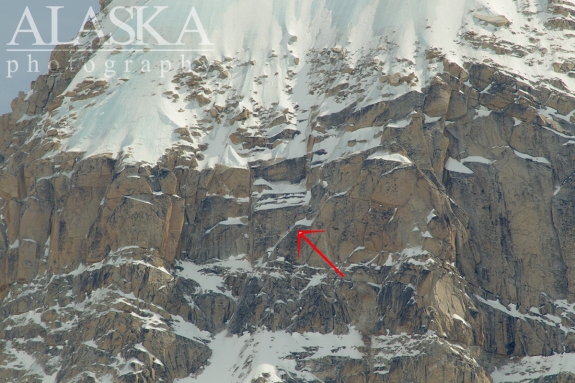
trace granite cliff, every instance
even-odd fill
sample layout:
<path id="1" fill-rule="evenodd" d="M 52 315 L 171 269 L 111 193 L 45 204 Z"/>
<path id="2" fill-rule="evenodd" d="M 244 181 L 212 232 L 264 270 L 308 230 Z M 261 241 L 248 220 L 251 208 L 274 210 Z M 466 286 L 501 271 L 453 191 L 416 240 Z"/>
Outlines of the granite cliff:
<path id="1" fill-rule="evenodd" d="M 12 102 L 13 113 L 0 117 L 0 380 L 4 382 L 490 382 L 566 382 L 575 381 L 575 117 L 573 38 L 575 5 L 566 1 L 503 1 L 494 6 L 478 1 L 447 2 L 346 1 L 292 1 L 273 6 L 260 1 L 214 2 L 195 5 L 215 49 L 192 57 L 188 71 L 164 52 L 105 44 L 111 36 L 100 37 L 97 28 L 105 28 L 112 8 L 130 1 L 103 1 L 98 23 L 89 23 L 78 47 L 60 46 L 51 56 L 58 64 Z M 325 230 L 309 237 L 346 275 L 342 279 L 305 244 L 298 259 L 298 230 Z M 126 59 L 156 63 L 150 72 L 136 66 L 122 73 Z M 101 63 L 116 59 L 118 72 L 108 77 Z M 172 1 L 177 12 L 185 19 L 190 5 Z M 93 74 L 81 69 L 90 60 L 96 65 Z M 173 17 L 157 20 L 162 27 L 174 21 Z M 148 1 L 150 8 L 164 2 Z"/>

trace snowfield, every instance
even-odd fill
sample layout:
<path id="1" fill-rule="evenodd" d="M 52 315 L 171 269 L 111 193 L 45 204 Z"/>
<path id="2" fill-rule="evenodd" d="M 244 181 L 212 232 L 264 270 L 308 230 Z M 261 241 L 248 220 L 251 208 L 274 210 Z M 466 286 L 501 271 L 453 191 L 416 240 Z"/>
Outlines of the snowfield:
<path id="1" fill-rule="evenodd" d="M 152 7 L 167 6 L 149 24 L 168 42 L 177 42 L 193 5 L 212 45 L 200 45 L 203 41 L 199 33 L 185 33 L 185 50 L 178 46 L 106 46 L 93 56 L 88 67 L 92 72 L 80 71 L 70 86 L 70 91 L 87 78 L 108 80 L 110 91 L 95 98 L 72 103 L 67 99 L 52 120 L 62 122 L 63 131 L 69 135 L 63 146 L 64 150 L 86 152 L 87 156 L 105 153 L 129 162 L 155 163 L 168 149 L 181 142 L 174 129 L 198 126 L 206 117 L 207 107 L 180 97 L 175 101 L 165 96 L 166 92 L 179 92 L 172 79 L 181 69 L 204 54 L 209 61 L 217 60 L 229 68 L 230 78 L 210 79 L 204 89 L 210 96 L 213 105 L 224 105 L 233 95 L 239 95 L 238 113 L 244 108 L 253 112 L 256 105 L 277 110 L 288 110 L 296 116 L 290 123 L 306 137 L 310 132 L 311 107 L 317 107 L 321 115 L 337 112 L 357 101 L 357 108 L 425 86 L 441 67 L 426 60 L 426 53 L 437 48 L 451 61 L 461 64 L 466 60 L 491 61 L 533 80 L 550 75 L 553 55 L 540 55 L 541 50 L 553 51 L 553 43 L 561 40 L 567 49 L 572 44 L 561 31 L 547 33 L 528 56 L 500 55 L 489 49 L 476 49 L 463 37 L 488 35 L 523 46 L 530 46 L 529 38 L 548 18 L 545 1 L 521 0 L 408 1 L 400 0 L 312 0 L 272 2 L 262 0 L 193 2 L 149 0 L 139 2 L 138 6 L 149 7 L 145 16 L 152 17 Z M 414 73 L 418 83 L 412 88 L 406 84 L 395 87 L 376 81 L 382 73 L 362 74 L 365 81 L 357 84 L 368 96 L 361 100 L 348 99 L 337 102 L 322 95 L 311 95 L 310 52 L 334 47 L 343 50 L 351 68 L 364 59 L 377 60 L 384 73 Z M 203 134 L 194 145 L 209 144 L 199 167 L 212 167 L 219 163 L 234 167 L 247 167 L 248 162 L 260 159 L 295 158 L 305 154 L 305 140 L 296 138 L 287 144 L 245 155 L 227 138 L 235 129 L 228 121 L 213 124 L 212 130 Z M 108 15 L 98 17 L 104 31 L 115 30 L 111 37 L 119 42 L 128 40 L 126 31 L 114 27 Z M 136 17 L 129 21 L 127 11 L 117 11 L 116 16 L 135 29 Z M 341 73 L 335 84 L 358 82 L 350 73 Z M 244 124 L 256 126 L 264 123 L 253 114 Z M 569 85 L 575 81 L 567 75 L 552 72 L 556 76 Z M 115 0 L 111 6 L 119 7 L 131 4 L 128 0 Z M 88 49 L 95 33 L 80 40 Z M 337 141 L 325 148 L 329 156 L 336 149 Z M 510 22 L 506 27 L 495 26 L 502 17 Z M 195 29 L 193 18 L 186 28 Z M 293 71 L 293 76 L 276 75 Z"/>

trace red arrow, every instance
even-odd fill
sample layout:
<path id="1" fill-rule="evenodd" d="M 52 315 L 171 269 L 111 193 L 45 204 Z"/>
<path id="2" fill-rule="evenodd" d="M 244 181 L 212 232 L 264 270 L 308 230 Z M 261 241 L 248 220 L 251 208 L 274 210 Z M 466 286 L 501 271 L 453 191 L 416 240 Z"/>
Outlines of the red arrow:
<path id="1" fill-rule="evenodd" d="M 303 239 L 322 257 L 340 276 L 340 277 L 344 278 L 344 274 L 321 252 L 306 236 L 308 234 L 325 232 L 325 230 L 298 230 L 298 259 L 300 258 L 301 244 L 301 239 Z"/>

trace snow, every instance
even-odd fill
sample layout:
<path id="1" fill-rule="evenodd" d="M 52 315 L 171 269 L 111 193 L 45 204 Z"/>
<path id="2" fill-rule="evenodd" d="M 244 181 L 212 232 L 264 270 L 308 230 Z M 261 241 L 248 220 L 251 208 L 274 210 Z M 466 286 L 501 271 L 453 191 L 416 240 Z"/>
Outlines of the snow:
<path id="1" fill-rule="evenodd" d="M 208 148 L 207 155 L 214 153 L 214 155 L 209 157 L 205 165 L 205 166 L 209 168 L 213 168 L 218 164 L 226 166 L 232 168 L 248 168 L 248 161 L 238 155 L 234 148 L 229 145 L 226 145 L 223 154 L 219 155 L 220 148 L 216 145 L 211 148 L 213 149 Z"/>
<path id="2" fill-rule="evenodd" d="M 376 127 L 366 127 L 350 132 L 345 132 L 340 136 L 329 136 L 322 141 L 313 146 L 313 152 L 323 150 L 327 153 L 323 155 L 314 154 L 314 160 L 319 159 L 326 162 L 337 161 L 359 152 L 365 151 L 379 147 L 381 144 L 381 139 L 378 135 L 384 128 Z M 398 154 L 393 161 L 396 161 L 402 157 L 409 162 L 409 160 Z M 355 145 L 351 146 L 348 144 L 355 141 Z M 399 162 L 405 162 L 402 158 Z M 382 153 L 383 157 L 386 154 Z"/>
<path id="3" fill-rule="evenodd" d="M 442 117 L 440 116 L 434 117 L 430 117 L 425 114 L 424 113 L 425 119 L 425 123 L 433 123 L 441 120 Z"/>
<path id="4" fill-rule="evenodd" d="M 208 344 L 213 353 L 209 360 L 209 364 L 199 375 L 176 380 L 177 383 L 210 383 L 217 382 L 250 383 L 265 373 L 269 373 L 268 382 L 281 382 L 287 380 L 283 377 L 298 378 L 307 381 L 317 380 L 317 378 L 304 369 L 299 372 L 296 368 L 296 362 L 292 357 L 293 353 L 305 352 L 317 347 L 317 351 L 311 351 L 312 355 L 305 359 L 317 359 L 328 356 L 347 357 L 354 359 L 361 359 L 362 355 L 357 348 L 363 346 L 360 333 L 352 327 L 347 335 L 322 334 L 314 333 L 290 333 L 283 331 L 274 332 L 260 329 L 253 334 L 245 333 L 241 336 L 235 335 L 231 336 L 225 331 L 218 334 Z"/>
<path id="5" fill-rule="evenodd" d="M 319 274 L 315 274 L 310 280 L 308 284 L 305 288 L 300 291 L 300 296 L 307 290 L 312 287 L 317 286 L 321 284 L 323 279 L 327 278 L 327 274 L 323 274 L 317 273 Z"/>
<path id="6" fill-rule="evenodd" d="M 492 161 L 484 157 L 480 156 L 469 156 L 465 158 L 462 158 L 460 162 L 463 164 L 467 162 L 479 163 L 487 165 L 490 165 L 494 163 L 496 161 Z"/>
<path id="7" fill-rule="evenodd" d="M 193 324 L 184 320 L 181 316 L 177 315 L 172 315 L 173 325 L 174 332 L 178 335 L 189 339 L 196 340 L 206 340 L 210 337 L 210 333 L 207 331 L 203 331 Z"/>
<path id="8" fill-rule="evenodd" d="M 446 170 L 453 172 L 461 173 L 466 174 L 473 174 L 474 172 L 470 169 L 457 160 L 450 157 L 447 161 L 445 167 Z"/>
<path id="9" fill-rule="evenodd" d="M 178 261 L 177 265 L 184 269 L 177 273 L 178 276 L 184 278 L 196 281 L 200 286 L 201 291 L 205 293 L 210 292 L 222 293 L 230 297 L 232 297 L 231 293 L 224 288 L 224 276 L 213 273 L 209 271 L 210 267 L 216 266 L 227 269 L 227 274 L 239 271 L 248 272 L 252 270 L 251 264 L 245 258 L 245 254 L 235 256 L 231 256 L 227 259 L 223 260 L 219 260 L 211 264 L 198 265 L 190 261 Z"/>
<path id="10" fill-rule="evenodd" d="M 42 379 L 42 383 L 52 383 L 56 382 L 56 378 L 57 372 L 51 375 L 46 375 L 40 363 L 38 363 L 35 357 L 23 351 L 19 350 L 13 346 L 13 341 L 8 340 L 4 346 L 4 349 L 6 358 L 3 362 L 2 369 L 12 369 L 19 370 L 24 372 L 20 379 L 28 380 L 24 378 L 34 376 Z M 32 380 L 36 379 L 29 379 Z"/>
<path id="11" fill-rule="evenodd" d="M 457 314 L 452 314 L 452 318 L 462 322 L 464 325 L 470 328 L 471 328 L 471 326 L 467 321 Z"/>
<path id="12" fill-rule="evenodd" d="M 14 327 L 18 327 L 18 326 L 27 324 L 32 323 L 39 325 L 40 325 L 42 324 L 41 315 L 42 314 L 35 311 L 28 311 L 24 313 L 23 314 L 13 315 L 10 316 L 10 320 L 14 323 Z"/>
<path id="13" fill-rule="evenodd" d="M 432 209 L 432 210 L 428 215 L 426 218 L 426 223 L 429 224 L 434 217 L 438 217 L 437 216 L 435 213 L 435 209 Z"/>
<path id="14" fill-rule="evenodd" d="M 517 308 L 517 304 L 511 303 L 506 307 L 499 300 L 489 300 L 477 295 L 475 295 L 478 301 L 489 306 L 510 316 L 516 318 L 527 321 L 528 320 L 536 321 L 548 326 L 557 327 L 566 333 L 575 332 L 575 328 L 568 328 L 562 324 L 562 320 L 555 316 L 547 314 L 545 315 L 541 315 L 539 309 L 535 307 L 531 307 L 528 311 L 530 313 L 522 314 Z"/>
<path id="15" fill-rule="evenodd" d="M 92 56 L 96 71 L 90 74 L 81 71 L 69 86 L 68 91 L 89 76 L 108 80 L 109 90 L 95 98 L 72 103 L 69 99 L 49 117 L 54 122 L 69 120 L 62 128 L 62 150 L 86 152 L 86 156 L 106 154 L 131 162 L 155 163 L 168 149 L 181 142 L 174 129 L 200 125 L 213 103 L 225 104 L 236 91 L 243 96 L 233 117 L 244 107 L 253 111 L 256 102 L 267 108 L 276 103 L 278 110 L 286 108 L 295 113 L 293 126 L 302 133 L 293 140 L 254 153 L 231 143 L 229 136 L 239 125 L 248 130 L 262 123 L 254 114 L 244 125 L 210 122 L 211 130 L 203 129 L 191 145 L 208 144 L 198 170 L 223 165 L 235 168 L 246 168 L 254 161 L 303 157 L 307 152 L 307 140 L 311 132 L 310 122 L 314 116 L 338 112 L 358 100 L 358 107 L 394 98 L 407 91 L 421 89 L 441 68 L 441 63 L 431 63 L 424 59 L 426 49 L 441 48 L 447 59 L 461 64 L 463 60 L 492 61 L 503 68 L 512 69 L 528 79 L 559 76 L 571 89 L 575 89 L 575 79 L 552 71 L 552 60 L 560 59 L 554 53 L 542 57 L 540 48 L 553 49 L 551 44 L 564 45 L 564 32 L 546 31 L 546 36 L 539 36 L 538 50 L 524 58 L 496 54 L 486 49 L 476 51 L 459 38 L 466 30 L 527 46 L 533 31 L 521 29 L 526 25 L 544 30 L 545 6 L 512 0 L 418 1 L 379 0 L 287 0 L 280 2 L 265 0 L 213 0 L 194 3 L 213 46 L 185 57 L 192 60 L 204 53 L 210 60 L 233 56 L 231 77 L 224 81 L 207 78 L 205 86 L 211 93 L 212 104 L 201 108 L 195 101 L 187 102 L 182 97 L 174 103 L 162 95 L 168 91 L 178 93 L 172 79 L 177 70 L 173 69 L 160 78 L 160 60 L 180 61 L 181 52 L 168 52 L 157 49 L 145 52 L 127 47 L 114 54 L 103 49 Z M 260 329 L 255 333 L 236 336 L 220 333 L 213 338 L 179 316 L 172 316 L 174 330 L 179 335 L 208 342 L 214 353 L 203 373 L 180 382 L 248 382 L 264 373 L 269 373 L 271 381 L 281 381 L 286 373 L 294 379 L 315 379 L 308 371 L 296 371 L 295 361 L 288 358 L 292 352 L 305 351 L 304 347 L 320 347 L 311 358 L 333 355 L 362 358 L 356 347 L 364 345 L 358 332 L 350 328 L 350 335 L 291 334 Z M 307 52 L 335 47 L 342 47 L 352 67 L 370 54 L 377 54 L 381 64 L 364 82 L 341 74 L 334 84 L 359 84 L 365 97 L 338 102 L 321 94 L 310 95 L 312 75 Z M 328 135 L 313 147 L 314 153 L 324 149 L 326 154 L 314 154 L 312 161 L 336 161 L 362 151 L 379 149 L 382 140 L 378 135 L 388 128 L 404 129 L 412 120 L 408 117 L 385 126 L 373 126 Z M 190 261 L 179 261 L 178 277 L 192 279 L 198 283 L 200 292 L 216 292 L 231 296 L 224 283 L 224 277 L 208 270 L 213 266 L 222 267 L 229 273 L 254 271 L 243 254 L 199 266 Z M 255 211 L 300 206 L 312 199 L 304 181 L 297 185 L 257 180 L 254 185 L 268 188 L 251 196 L 257 200 Z M 536 377 L 575 365 L 573 354 L 523 358 L 518 367 L 504 367 L 494 373 L 494 381 L 521 381 L 526 375 Z M 159 15 L 154 23 L 167 40 L 176 41 L 183 24 L 191 6 L 190 2 L 170 2 L 166 0 L 142 0 L 139 5 L 169 5 L 169 10 Z M 560 317 L 540 314 L 535 307 L 523 315 L 513 303 L 505 307 L 500 301 L 476 297 L 479 301 L 514 318 L 537 321 L 566 330 Z M 378 354 L 381 358 L 419 354 L 418 342 L 406 336 L 376 338 L 374 344 L 382 349 Z M 389 254 L 385 266 L 391 267 L 406 262 L 422 266 L 435 261 L 422 247 L 413 245 L 399 253 Z M 80 267 L 67 274 L 72 277 L 110 265 L 141 264 L 169 275 L 168 271 L 145 262 L 124 257 L 108 257 L 105 261 Z M 419 85 L 411 88 L 407 83 L 395 88 L 377 82 L 380 73 L 416 73 Z M 474 174 L 465 163 L 491 164 L 495 162 L 479 155 L 460 159 L 449 158 L 444 168 L 452 173 Z M 407 156 L 380 150 L 367 159 L 412 164 Z M 34 371 L 36 364 L 34 357 L 12 348 L 14 362 Z M 129 59 L 136 64 L 145 59 L 153 63 L 152 73 L 141 72 L 137 65 L 123 73 L 123 61 Z M 161 315 L 153 313 L 150 317 L 139 317 L 148 328 L 166 330 Z M 12 318 L 15 326 L 30 322 L 41 324 L 40 313 L 30 312 Z M 509 27 L 495 28 L 476 21 L 478 15 L 493 22 L 504 17 L 512 22 Z M 549 159 L 514 151 L 522 159 L 548 165 Z M 117 76 L 107 77 L 104 71 L 106 60 L 116 60 Z M 304 290 L 321 285 L 324 275 L 315 274 Z M 232 217 L 216 225 L 243 225 L 243 217 Z M 92 293 L 91 300 L 96 301 L 108 296 L 110 290 L 100 289 Z M 568 141 L 563 145 L 571 145 L 575 138 L 543 127 Z M 477 117 L 486 118 L 492 111 L 480 106 Z M 266 136 L 280 132 L 284 127 L 278 126 L 265 132 Z M 114 0 L 112 6 L 129 5 L 129 0 Z M 311 226 L 313 219 L 298 220 L 297 225 Z M 67 331 L 74 323 L 66 321 L 60 331 Z M 252 80 L 263 75 L 269 76 L 261 84 Z M 122 41 L 121 30 L 116 30 L 112 36 Z M 462 317 L 453 313 L 452 318 L 468 325 Z M 294 56 L 301 59 L 299 67 L 292 66 Z M 287 44 L 290 36 L 298 36 L 297 43 Z M 288 70 L 295 71 L 292 80 L 285 77 Z M 437 215 L 432 211 L 427 217 L 427 224 Z M 531 66 L 526 63 L 534 58 L 541 62 Z M 422 237 L 431 237 L 429 231 L 420 230 Z M 132 295 L 119 298 L 126 301 L 137 298 Z M 17 239 L 9 248 L 16 249 L 20 244 Z M 140 203 L 150 202 L 132 197 L 126 197 Z M 110 27 L 110 21 L 105 18 L 101 24 Z M 254 59 L 255 65 L 239 65 Z M 290 93 L 282 91 L 288 86 L 294 90 Z M 425 118 L 427 124 L 439 118 Z M 90 43 L 93 35 L 81 40 Z M 278 57 L 269 56 L 273 49 Z"/>
<path id="16" fill-rule="evenodd" d="M 312 225 L 314 221 L 315 220 L 305 218 L 300 220 L 294 223 L 294 227 L 299 226 L 308 226 L 308 227 Z"/>
<path id="17" fill-rule="evenodd" d="M 518 157 L 535 162 L 548 165 L 552 165 L 551 164 L 545 157 L 534 157 L 530 155 L 523 153 L 520 152 L 516 150 L 514 150 L 514 152 Z"/>
<path id="18" fill-rule="evenodd" d="M 374 352 L 374 358 L 378 363 L 373 367 L 377 367 L 376 373 L 384 375 L 389 372 L 388 367 L 393 364 L 396 357 L 414 357 L 426 352 L 422 344 L 436 342 L 442 344 L 449 344 L 450 343 L 439 339 L 434 331 L 428 331 L 424 336 L 410 335 L 405 333 L 374 336 L 371 337 L 371 345 Z M 463 353 L 464 357 L 467 356 Z"/>
<path id="19" fill-rule="evenodd" d="M 224 103 L 237 90 L 242 96 L 237 111 L 244 107 L 253 111 L 255 102 L 267 108 L 273 105 L 293 111 L 296 103 L 301 107 L 293 120 L 305 138 L 309 133 L 310 106 L 318 106 L 321 114 L 337 112 L 354 102 L 355 96 L 338 103 L 322 94 L 309 95 L 311 79 L 307 52 L 338 46 L 346 52 L 347 64 L 352 67 L 364 58 L 373 56 L 379 59 L 379 70 L 363 80 L 342 74 L 333 84 L 346 82 L 359 84 L 366 97 L 358 102 L 358 108 L 382 100 L 388 92 L 387 100 L 411 89 L 406 83 L 396 88 L 377 82 L 381 73 L 415 73 L 418 78 L 416 89 L 425 86 L 441 67 L 441 63 L 429 63 L 425 58 L 425 51 L 431 48 L 441 49 L 448 59 L 461 64 L 464 59 L 482 61 L 487 60 L 516 71 L 527 79 L 538 79 L 542 75 L 561 78 L 572 89 L 575 79 L 552 72 L 553 53 L 542 58 L 537 50 L 524 57 L 500 55 L 489 49 L 476 49 L 460 37 L 465 32 L 473 32 L 478 36 L 489 35 L 499 40 L 512 41 L 524 47 L 530 45 L 531 29 L 524 30 L 523 25 L 544 29 L 545 16 L 532 18 L 529 13 L 545 12 L 545 6 L 529 5 L 530 12 L 525 12 L 527 5 L 513 0 L 468 0 L 455 3 L 451 0 L 423 1 L 371 0 L 352 1 L 330 0 L 288 0 L 273 4 L 265 0 L 243 0 L 231 3 L 225 0 L 193 3 L 212 45 L 199 45 L 200 39 L 197 33 L 188 33 L 185 39 L 188 48 L 198 51 L 184 53 L 185 59 L 192 61 L 203 54 L 210 60 L 232 57 L 229 79 L 221 80 L 208 78 L 206 84 L 213 102 Z M 91 57 L 95 70 L 91 73 L 82 70 L 67 89 L 72 90 L 87 77 L 108 80 L 108 91 L 92 99 L 74 102 L 67 99 L 51 119 L 68 121 L 62 129 L 65 137 L 62 142 L 63 150 L 84 152 L 88 155 L 107 154 L 125 161 L 155 163 L 169 148 L 181 141 L 173 129 L 199 124 L 209 106 L 199 107 L 196 102 L 186 102 L 183 97 L 174 102 L 163 95 L 167 91 L 178 92 L 171 80 L 181 66 L 181 52 L 152 46 L 148 52 L 137 46 L 126 46 L 121 50 L 102 49 Z M 270 149 L 244 155 L 228 138 L 233 129 L 224 121 L 195 140 L 193 146 L 203 143 L 209 144 L 199 168 L 212 167 L 218 164 L 245 168 L 250 160 L 300 157 L 306 153 L 306 141 L 298 138 Z M 162 0 L 145 0 L 140 5 L 152 7 L 166 4 L 168 8 L 153 20 L 152 25 L 168 41 L 177 41 L 190 12 L 191 3 Z M 557 43 L 569 39 L 560 31 L 546 31 L 546 35 L 541 37 L 538 48 L 545 48 L 553 52 Z M 118 41 L 126 41 L 125 31 L 114 27 L 108 16 L 99 16 L 100 25 Z M 480 22 L 477 17 L 493 20 L 506 18 L 512 24 L 499 28 Z M 141 60 L 150 60 L 151 72 L 141 71 Z M 106 73 L 105 62 L 113 60 L 115 74 Z M 409 117 L 388 126 L 400 128 L 409 124 Z M 170 61 L 172 70 L 161 72 L 162 60 Z M 129 0 L 114 0 L 111 6 L 128 6 Z M 94 35 L 80 38 L 81 43 L 89 45 Z M 252 116 L 245 125 L 259 124 L 258 117 Z M 125 60 L 133 60 L 132 66 L 125 70 Z M 293 69 L 293 79 L 282 75 Z M 298 37 L 295 43 L 287 43 L 292 36 Z M 527 65 L 528 60 L 537 60 L 536 65 Z M 295 56 L 302 62 L 293 66 Z M 482 108 L 480 116 L 491 113 Z M 239 65 L 253 60 L 254 65 Z M 340 148 L 333 158 L 341 157 Z M 252 81 L 264 75 L 263 81 Z M 134 28 L 135 19 L 128 22 Z M 283 92 L 289 86 L 293 92 Z"/>
<path id="20" fill-rule="evenodd" d="M 406 164 L 411 164 L 412 162 L 406 157 L 398 153 L 390 153 L 386 151 L 381 151 L 383 152 L 378 152 L 374 153 L 367 158 L 366 160 L 371 160 L 380 159 L 382 160 L 398 162 Z"/>
<path id="21" fill-rule="evenodd" d="M 557 354 L 549 356 L 527 356 L 518 360 L 512 361 L 508 364 L 495 370 L 491 375 L 494 383 L 517 382 L 529 382 L 561 373 L 570 373 L 575 374 L 575 353 L 566 353 L 564 354 Z"/>
<path id="22" fill-rule="evenodd" d="M 218 223 L 214 226 L 211 228 L 207 230 L 205 234 L 208 234 L 216 228 L 217 226 L 222 225 L 246 225 L 247 220 L 248 216 L 243 216 L 241 217 L 229 217 L 225 220 Z"/>
<path id="23" fill-rule="evenodd" d="M 146 310 L 142 310 L 151 316 L 141 316 L 135 312 L 131 312 L 130 315 L 135 317 L 139 319 L 143 324 L 142 328 L 151 330 L 162 331 L 166 331 L 165 324 L 163 317 L 156 313 Z M 121 299 L 124 301 L 126 300 Z"/>
<path id="24" fill-rule="evenodd" d="M 394 266 L 396 269 L 400 269 L 401 264 L 407 262 L 415 265 L 424 266 L 435 261 L 429 257 L 430 253 L 422 248 L 420 245 L 415 247 L 410 247 L 403 249 L 401 253 L 390 253 L 384 265 L 382 266 L 390 267 Z M 428 258 L 424 261 L 421 261 L 416 258 Z"/>
<path id="25" fill-rule="evenodd" d="M 298 184 L 293 184 L 282 182 L 269 182 L 263 179 L 259 179 L 254 182 L 254 186 L 264 186 L 268 187 L 260 193 L 254 191 L 251 196 L 258 199 L 255 205 L 255 210 L 257 211 L 275 209 L 298 206 L 308 203 L 311 198 L 311 193 L 306 190 L 305 180 Z"/>
<path id="26" fill-rule="evenodd" d="M 478 118 L 491 116 L 490 115 L 491 113 L 491 110 L 486 107 L 482 105 L 480 105 L 477 109 L 476 115 Z M 481 92 L 482 93 L 487 93 L 487 91 L 491 85 L 489 85 L 488 88 Z"/>
<path id="27" fill-rule="evenodd" d="M 135 259 L 129 256 L 131 254 L 128 250 L 140 248 L 137 246 L 126 246 L 115 251 L 111 251 L 106 258 L 101 261 L 89 265 L 81 264 L 74 270 L 71 271 L 64 275 L 76 276 L 86 272 L 90 272 L 98 270 L 106 266 L 119 266 L 125 264 L 136 264 L 143 265 L 146 267 L 152 268 L 171 276 L 171 274 L 162 266 L 155 266 L 144 261 L 143 260 Z"/>
<path id="28" fill-rule="evenodd" d="M 399 129 L 407 127 L 411 122 L 411 117 L 409 117 L 407 118 L 387 125 L 389 126 L 387 127 Z M 428 121 L 426 120 L 426 122 L 430 122 Z"/>
<path id="29" fill-rule="evenodd" d="M 575 136 L 571 136 L 563 133 L 561 133 L 551 128 L 546 126 L 542 126 L 542 128 L 553 133 L 554 134 L 560 137 L 568 139 L 575 139 Z M 569 144 L 568 142 L 567 144 Z"/>
<path id="30" fill-rule="evenodd" d="M 265 210 L 276 209 L 299 206 L 307 204 L 311 198 L 311 192 L 307 192 L 302 194 L 289 194 L 281 195 L 275 198 L 269 198 L 263 199 L 257 202 L 255 209 L 255 211 L 260 211 Z"/>
<path id="31" fill-rule="evenodd" d="M 124 198 L 136 201 L 142 203 L 148 204 L 150 205 L 154 205 L 151 202 L 147 201 L 137 198 L 130 196 L 125 196 L 122 198 Z"/>

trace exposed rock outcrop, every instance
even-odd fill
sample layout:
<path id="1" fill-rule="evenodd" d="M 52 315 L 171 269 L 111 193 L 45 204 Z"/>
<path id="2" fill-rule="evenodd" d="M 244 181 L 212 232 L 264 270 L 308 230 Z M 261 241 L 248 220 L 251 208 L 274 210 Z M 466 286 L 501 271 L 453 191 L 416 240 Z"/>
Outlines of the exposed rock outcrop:
<path id="1" fill-rule="evenodd" d="M 575 99 L 559 87 L 525 79 L 513 71 L 488 62 L 453 63 L 438 52 L 428 52 L 427 65 L 441 65 L 425 85 L 412 70 L 383 75 L 373 54 L 349 60 L 346 48 L 312 50 L 300 64 L 287 55 L 283 59 L 304 69 L 306 93 L 289 84 L 281 97 L 298 96 L 303 104 L 280 105 L 256 100 L 268 73 L 249 79 L 258 90 L 240 96 L 228 83 L 257 68 L 257 61 L 196 59 L 193 71 L 177 73 L 173 79 L 174 89 L 161 94 L 159 100 L 183 108 L 186 103 L 201 106 L 191 124 L 181 127 L 164 115 L 177 142 L 153 163 L 131 160 L 132 153 L 86 153 L 68 149 L 75 114 L 90 111 L 95 101 L 127 83 L 90 78 L 72 84 L 73 72 L 66 69 L 39 77 L 28 97 L 22 92 L 12 103 L 13 112 L 0 118 L 0 381 L 33 382 L 172 382 L 182 378 L 226 379 L 231 382 L 483 382 L 514 380 L 517 360 L 542 359 L 541 373 L 527 376 L 528 381 L 570 381 L 572 374 L 547 368 L 545 358 L 575 352 L 575 231 L 575 127 L 572 122 Z M 319 230 L 309 237 L 346 276 L 337 275 L 305 242 L 298 257 L 298 230 Z M 392 89 L 400 93 L 370 98 L 362 83 L 373 82 L 381 94 Z M 56 60 L 74 60 L 84 53 L 71 51 Z M 508 19 L 503 19 L 479 19 L 500 26 L 509 25 Z M 282 76 L 297 76 L 290 68 Z M 281 60 L 274 52 L 267 60 Z M 292 36 L 289 46 L 300 44 Z"/>

